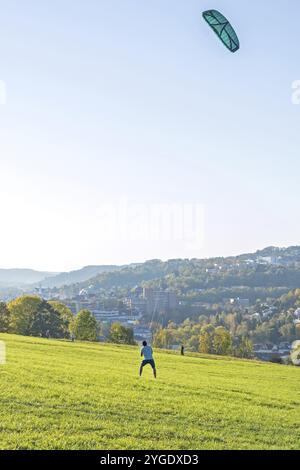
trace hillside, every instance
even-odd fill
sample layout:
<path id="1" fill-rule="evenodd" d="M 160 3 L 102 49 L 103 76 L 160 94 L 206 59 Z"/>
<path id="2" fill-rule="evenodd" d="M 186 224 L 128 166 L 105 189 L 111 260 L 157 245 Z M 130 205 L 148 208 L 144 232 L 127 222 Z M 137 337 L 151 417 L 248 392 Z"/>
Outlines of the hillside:
<path id="1" fill-rule="evenodd" d="M 295 288 L 300 285 L 300 247 L 294 247 L 282 248 L 270 247 L 251 253 L 223 258 L 222 257 L 205 259 L 177 259 L 165 261 L 155 260 L 121 266 L 111 265 L 98 265 L 86 266 L 80 269 L 68 272 L 57 273 L 41 272 L 28 269 L 0 269 L 0 287 L 17 287 L 37 285 L 48 289 L 76 285 L 80 288 L 86 288 L 92 283 L 96 289 L 110 289 L 115 287 L 124 288 L 131 288 L 143 282 L 162 283 L 166 286 L 180 291 L 197 289 L 228 288 L 242 286 L 251 288 L 260 286 L 269 287 L 280 287 Z M 261 264 L 263 258 L 265 265 Z"/>
<path id="2" fill-rule="evenodd" d="M 1 418 L 0 449 L 219 449 L 300 449 L 300 369 L 210 356 L 183 357 L 162 352 L 156 354 L 159 377 L 155 382 L 149 368 L 141 380 L 137 375 L 140 357 L 138 349 L 111 345 L 74 343 L 1 335 L 7 346 L 7 365 L 0 365 L 0 379 Z"/>
<path id="3" fill-rule="evenodd" d="M 61 273 L 54 276 L 48 277 L 41 282 L 41 286 L 47 288 L 61 287 L 64 286 L 87 281 L 92 278 L 100 274 L 100 273 L 113 272 L 120 269 L 118 266 L 110 265 L 112 266 L 87 266 L 81 269 L 69 272 Z"/>
<path id="4" fill-rule="evenodd" d="M 51 277 L 56 275 L 56 273 L 45 272 L 41 272 L 29 269 L 0 269 L 0 287 L 9 287 L 14 286 L 12 287 L 24 286 L 40 282 L 47 277 L 47 278 L 51 279 Z"/>
<path id="5" fill-rule="evenodd" d="M 300 284 L 300 247 L 278 248 L 270 247 L 251 254 L 244 254 L 237 256 L 222 258 L 196 259 L 177 259 L 165 261 L 157 260 L 151 260 L 143 263 L 124 266 L 117 270 L 102 272 L 87 282 L 79 283 L 78 289 L 85 288 L 92 283 L 95 290 L 116 288 L 132 288 L 143 283 L 156 287 L 160 286 L 177 291 L 180 295 L 188 293 L 193 294 L 194 290 L 223 289 L 235 289 L 239 287 L 252 289 L 258 287 L 271 288 L 285 288 L 290 289 L 297 288 Z"/>

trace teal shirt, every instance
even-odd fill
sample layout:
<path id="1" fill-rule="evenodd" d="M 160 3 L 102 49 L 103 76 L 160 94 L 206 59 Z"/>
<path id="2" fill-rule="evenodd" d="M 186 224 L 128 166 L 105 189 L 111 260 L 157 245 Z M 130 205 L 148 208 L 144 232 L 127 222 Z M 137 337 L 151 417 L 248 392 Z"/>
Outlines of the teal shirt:
<path id="1" fill-rule="evenodd" d="M 146 360 L 153 360 L 153 351 L 151 347 L 150 346 L 146 346 L 144 347 L 143 347 L 141 351 L 141 355 L 145 357 L 143 358 Z"/>

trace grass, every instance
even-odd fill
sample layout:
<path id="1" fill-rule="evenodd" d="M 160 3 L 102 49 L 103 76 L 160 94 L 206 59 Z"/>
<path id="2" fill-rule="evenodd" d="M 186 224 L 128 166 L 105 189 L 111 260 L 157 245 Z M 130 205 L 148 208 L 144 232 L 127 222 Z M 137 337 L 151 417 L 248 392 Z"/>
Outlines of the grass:
<path id="1" fill-rule="evenodd" d="M 7 365 L 0 365 L 0 449 L 102 449 L 106 450 L 121 449 L 185 450 L 212 449 L 300 449 L 300 369 L 289 367 L 208 356 L 186 357 L 160 352 L 155 355 L 159 374 L 157 382 L 153 379 L 151 368 L 147 368 L 142 379 L 138 378 L 139 352 L 137 348 L 109 345 L 64 342 L 4 335 L 0 335 L 0 340 L 5 341 L 7 350 Z"/>

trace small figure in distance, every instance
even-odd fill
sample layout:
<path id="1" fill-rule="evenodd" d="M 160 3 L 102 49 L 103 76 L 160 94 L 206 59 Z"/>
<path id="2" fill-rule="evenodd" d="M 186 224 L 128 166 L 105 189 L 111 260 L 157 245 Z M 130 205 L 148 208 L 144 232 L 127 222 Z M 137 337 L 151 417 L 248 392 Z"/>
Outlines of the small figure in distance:
<path id="1" fill-rule="evenodd" d="M 185 354 L 185 348 L 182 344 L 181 349 L 181 356 L 184 356 Z"/>
<path id="2" fill-rule="evenodd" d="M 154 377 L 157 378 L 157 374 L 155 362 L 153 358 L 153 351 L 151 347 L 149 346 L 148 345 L 146 341 L 143 342 L 143 347 L 141 350 L 141 357 L 144 357 L 144 361 L 143 359 L 140 369 L 140 377 L 141 377 L 143 372 L 143 368 L 147 365 L 151 365 L 151 366 L 153 370 Z"/>

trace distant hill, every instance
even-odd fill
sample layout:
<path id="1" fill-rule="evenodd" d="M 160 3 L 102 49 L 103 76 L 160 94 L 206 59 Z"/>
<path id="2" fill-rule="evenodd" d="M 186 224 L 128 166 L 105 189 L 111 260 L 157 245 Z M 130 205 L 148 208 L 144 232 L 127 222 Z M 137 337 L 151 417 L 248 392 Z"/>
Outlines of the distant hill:
<path id="1" fill-rule="evenodd" d="M 143 263 L 128 265 L 121 267 L 117 270 L 113 271 L 108 271 L 100 273 L 96 276 L 90 279 L 88 282 L 93 284 L 94 288 L 101 288 L 126 287 L 132 287 L 148 281 L 163 279 L 165 276 L 170 275 L 182 267 L 189 265 L 190 261 L 186 260 L 170 260 L 166 262 L 159 260 L 151 260 Z M 83 288 L 89 287 L 87 281 L 79 284 Z"/>
<path id="2" fill-rule="evenodd" d="M 235 256 L 204 259 L 177 259 L 165 261 L 153 260 L 138 264 L 127 265 L 113 271 L 104 270 L 88 281 L 95 289 L 130 288 L 143 284 L 174 290 L 181 294 L 185 294 L 196 289 L 202 289 L 229 288 L 241 286 L 252 288 L 257 287 L 285 287 L 289 289 L 300 287 L 300 247 L 278 248 L 272 247 L 252 253 Z M 78 288 L 85 288 L 89 285 L 85 282 L 78 282 Z"/>
<path id="3" fill-rule="evenodd" d="M 81 269 L 69 272 L 61 273 L 57 275 L 48 277 L 40 282 L 41 287 L 49 288 L 60 287 L 78 283 L 85 282 L 103 273 L 119 271 L 120 267 L 113 265 L 104 266 L 103 264 L 98 266 L 87 266 Z"/>
<path id="4" fill-rule="evenodd" d="M 292 246 L 285 248 L 271 246 L 265 248 L 261 250 L 258 250 L 254 253 L 243 254 L 236 257 L 238 259 L 250 259 L 254 260 L 260 257 L 273 257 L 278 258 L 279 261 L 282 260 L 285 262 L 294 262 L 300 260 L 300 246 Z"/>
<path id="5" fill-rule="evenodd" d="M 290 288 L 299 287 L 300 273 L 300 246 L 293 246 L 286 248 L 268 247 L 255 253 L 243 254 L 237 256 L 202 259 L 176 259 L 167 261 L 155 260 L 121 266 L 111 265 L 93 265 L 69 272 L 59 273 L 41 272 L 28 269 L 0 269 L 0 287 L 41 286 L 45 288 L 59 288 L 65 286 L 78 285 L 84 288 L 91 282 L 96 288 L 133 287 L 144 282 L 154 282 L 164 284 L 166 288 L 173 288 L 181 290 L 199 288 L 203 289 L 224 286 L 259 286 L 264 285 L 285 286 Z M 257 263 L 264 262 L 263 257 L 270 267 L 258 267 Z M 268 280 L 266 281 L 266 269 L 268 273 Z M 252 265 L 247 263 L 250 259 L 253 263 Z"/>
<path id="6" fill-rule="evenodd" d="M 40 282 L 46 278 L 51 278 L 51 276 L 54 276 L 58 273 L 45 272 L 41 272 L 29 269 L 0 269 L 0 287 L 14 287 L 25 286 Z"/>

